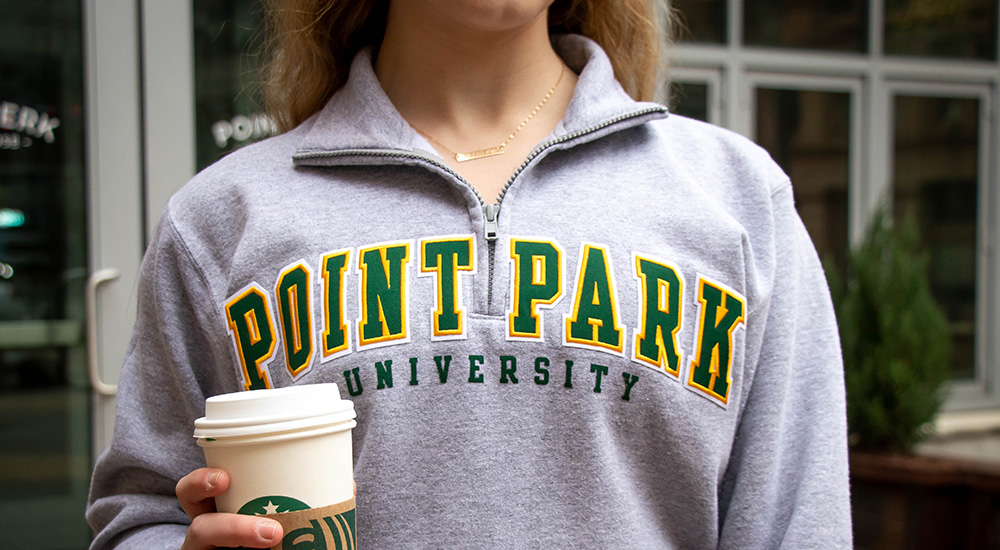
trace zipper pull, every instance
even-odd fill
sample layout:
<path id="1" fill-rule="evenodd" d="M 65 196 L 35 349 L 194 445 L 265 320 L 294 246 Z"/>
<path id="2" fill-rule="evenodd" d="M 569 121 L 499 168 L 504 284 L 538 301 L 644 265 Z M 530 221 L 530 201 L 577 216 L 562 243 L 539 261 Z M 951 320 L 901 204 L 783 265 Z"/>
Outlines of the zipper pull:
<path id="1" fill-rule="evenodd" d="M 494 204 L 488 204 L 483 207 L 485 216 L 485 237 L 487 241 L 495 241 L 498 237 L 498 224 L 497 219 L 499 207 Z"/>

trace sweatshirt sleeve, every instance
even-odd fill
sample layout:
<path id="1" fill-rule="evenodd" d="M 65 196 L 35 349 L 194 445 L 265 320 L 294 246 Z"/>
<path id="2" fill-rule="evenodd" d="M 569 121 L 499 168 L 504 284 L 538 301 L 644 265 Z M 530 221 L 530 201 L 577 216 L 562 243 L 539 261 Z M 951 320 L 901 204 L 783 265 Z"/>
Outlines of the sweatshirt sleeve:
<path id="1" fill-rule="evenodd" d="M 787 183 L 772 193 L 776 266 L 769 302 L 755 314 L 764 324 L 756 365 L 720 490 L 720 549 L 757 548 L 851 548 L 852 540 L 848 477 L 845 395 L 842 360 L 837 326 L 825 276 L 811 241 L 793 205 L 791 186 Z"/>
<path id="2" fill-rule="evenodd" d="M 120 379 L 112 446 L 100 457 L 93 475 L 87 518 L 96 535 L 91 548 L 179 548 L 190 521 L 179 505 L 174 490 L 179 478 L 204 465 L 204 455 L 192 437 L 193 421 L 203 414 L 205 396 L 224 392 L 232 382 L 225 379 L 232 369 L 219 368 L 228 362 L 218 343 L 213 343 L 207 335 L 217 332 L 207 329 L 221 320 L 200 271 L 174 227 L 168 210 L 164 215 L 143 260 L 139 283 L 137 318 Z"/>

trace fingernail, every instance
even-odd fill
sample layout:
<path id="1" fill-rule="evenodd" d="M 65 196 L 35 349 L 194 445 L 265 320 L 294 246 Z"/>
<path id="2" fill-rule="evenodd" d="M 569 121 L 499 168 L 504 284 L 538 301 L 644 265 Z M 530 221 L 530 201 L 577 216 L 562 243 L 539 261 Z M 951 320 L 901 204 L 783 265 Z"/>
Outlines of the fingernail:
<path id="1" fill-rule="evenodd" d="M 214 488 L 216 484 L 221 473 L 220 471 L 216 471 L 209 475 L 208 481 L 209 489 Z"/>
<path id="2" fill-rule="evenodd" d="M 258 532 L 260 536 L 263 540 L 270 541 L 274 535 L 276 526 L 275 522 L 269 521 L 263 521 L 258 523 Z"/>

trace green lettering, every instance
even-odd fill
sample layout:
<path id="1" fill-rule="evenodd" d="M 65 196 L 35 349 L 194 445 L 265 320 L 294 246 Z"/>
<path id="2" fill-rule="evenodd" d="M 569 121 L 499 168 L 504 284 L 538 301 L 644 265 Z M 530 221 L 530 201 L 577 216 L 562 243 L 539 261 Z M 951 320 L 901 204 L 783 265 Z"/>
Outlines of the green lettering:
<path id="1" fill-rule="evenodd" d="M 343 372 L 348 390 L 350 396 L 355 397 L 361 395 L 363 392 L 363 388 L 359 376 L 359 368 L 354 368 Z M 354 383 L 350 380 L 353 373 Z"/>
<path id="2" fill-rule="evenodd" d="M 538 308 L 553 306 L 562 295 L 562 258 L 561 251 L 554 243 L 528 241 L 512 239 L 510 252 L 514 265 L 514 276 L 511 310 L 508 314 L 508 337 L 542 339 L 542 321 Z"/>
<path id="3" fill-rule="evenodd" d="M 534 378 L 536 384 L 541 385 L 547 385 L 549 378 L 549 372 L 547 368 L 550 364 L 549 358 L 543 357 L 537 357 L 534 364 L 535 372 L 538 373 Z"/>
<path id="4" fill-rule="evenodd" d="M 701 309 L 697 348 L 689 377 L 689 384 L 724 403 L 728 402 L 729 389 L 731 378 L 733 332 L 743 322 L 744 302 L 741 298 L 704 279 L 699 279 L 699 300 Z"/>
<path id="5" fill-rule="evenodd" d="M 437 289 L 436 308 L 433 314 L 433 336 L 439 338 L 464 334 L 463 312 L 461 311 L 460 290 L 457 278 L 459 271 L 471 272 L 473 268 L 472 237 L 466 237 L 461 239 L 437 241 L 431 240 L 421 241 L 421 273 L 436 274 Z"/>
<path id="6" fill-rule="evenodd" d="M 276 343 L 273 324 L 268 304 L 267 294 L 255 284 L 227 303 L 226 310 L 229 332 L 234 341 L 238 357 L 241 363 L 245 390 L 270 388 L 270 384 L 264 364 L 273 356 Z"/>
<path id="7" fill-rule="evenodd" d="M 634 352 L 635 359 L 662 369 L 675 377 L 679 375 L 680 357 L 677 347 L 676 336 L 681 324 L 681 298 L 683 294 L 683 286 L 677 272 L 673 268 L 644 258 L 636 257 L 636 272 L 642 293 L 642 300 L 639 324 L 635 339 Z"/>
<path id="8" fill-rule="evenodd" d="M 392 360 L 386 360 L 383 362 L 376 362 L 377 389 L 385 389 L 386 387 L 390 388 L 393 386 L 392 369 Z"/>
<path id="9" fill-rule="evenodd" d="M 394 340 L 407 338 L 406 299 L 406 265 L 409 259 L 409 244 L 400 244 L 364 249 L 359 252 L 361 275 L 362 314 L 359 323 L 360 345 L 369 345 Z"/>
<path id="10" fill-rule="evenodd" d="M 311 274 L 303 264 L 299 263 L 281 274 L 276 287 L 278 310 L 283 337 L 287 369 L 293 377 L 299 376 L 309 365 L 312 357 Z"/>
<path id="11" fill-rule="evenodd" d="M 609 368 L 606 366 L 595 364 L 591 364 L 591 372 L 595 374 L 595 380 L 594 393 L 601 393 L 601 387 L 602 377 L 608 374 Z"/>
<path id="12" fill-rule="evenodd" d="M 452 357 L 453 356 L 448 355 L 444 356 L 435 356 L 434 358 L 441 385 L 447 382 L 449 368 Z M 443 358 L 443 364 L 441 363 Z"/>
<path id="13" fill-rule="evenodd" d="M 637 375 L 632 375 L 626 372 L 622 372 L 625 384 L 625 392 L 621 398 L 625 401 L 630 401 L 630 393 L 633 386 L 638 382 L 639 376 Z"/>
<path id="14" fill-rule="evenodd" d="M 518 380 L 516 376 L 516 358 L 512 356 L 500 356 L 501 370 L 501 374 L 500 383 L 510 383 L 517 384 Z"/>
<path id="15" fill-rule="evenodd" d="M 617 303 L 611 277 L 612 272 L 604 249 L 587 244 L 583 249 L 572 315 L 566 318 L 565 338 L 566 342 L 598 347 L 621 353 L 623 349 L 623 332 L 618 321 Z"/>
<path id="16" fill-rule="evenodd" d="M 323 336 L 323 357 L 330 357 L 338 353 L 349 351 L 344 307 L 345 298 L 344 285 L 345 274 L 348 268 L 348 261 L 350 250 L 325 255 L 322 260 L 323 295 L 324 299 L 324 314 L 325 320 Z"/>
<path id="17" fill-rule="evenodd" d="M 469 381 L 471 383 L 483 383 L 484 379 L 483 374 L 479 371 L 480 367 L 484 362 L 484 356 L 480 355 L 469 355 L 470 370 Z"/>

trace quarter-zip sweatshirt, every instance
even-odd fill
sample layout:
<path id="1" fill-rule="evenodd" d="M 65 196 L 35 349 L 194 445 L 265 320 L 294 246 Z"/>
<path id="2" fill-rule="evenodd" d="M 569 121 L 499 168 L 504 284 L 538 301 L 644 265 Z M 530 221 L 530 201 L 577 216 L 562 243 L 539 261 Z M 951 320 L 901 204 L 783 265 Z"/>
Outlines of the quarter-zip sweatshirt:
<path id="1" fill-rule="evenodd" d="M 836 326 L 822 269 L 794 207 L 789 180 L 761 149 L 733 133 L 668 113 L 659 104 L 634 102 L 623 92 L 603 51 L 587 38 L 556 37 L 555 48 L 580 78 L 564 119 L 511 176 L 497 205 L 485 205 L 473 187 L 440 159 L 399 115 L 378 84 L 367 49 L 355 58 L 348 83 L 319 112 L 293 131 L 237 151 L 200 174 L 171 199 L 143 262 L 136 327 L 121 378 L 115 439 L 96 467 L 87 517 L 97 532 L 93 547 L 177 548 L 189 522 L 173 495 L 177 480 L 205 463 L 191 432 L 207 397 L 227 392 L 334 381 L 358 411 L 354 443 L 359 548 L 843 548 L 851 546 L 843 376 Z"/>

